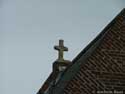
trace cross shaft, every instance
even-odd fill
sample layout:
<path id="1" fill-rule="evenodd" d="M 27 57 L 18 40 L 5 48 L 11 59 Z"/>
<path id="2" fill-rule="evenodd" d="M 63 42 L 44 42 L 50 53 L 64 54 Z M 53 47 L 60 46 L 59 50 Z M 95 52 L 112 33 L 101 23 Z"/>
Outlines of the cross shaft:
<path id="1" fill-rule="evenodd" d="M 59 61 L 63 61 L 64 60 L 63 56 L 63 52 L 66 51 L 68 51 L 68 48 L 64 46 L 63 42 L 65 42 L 63 40 L 59 40 L 59 46 L 54 46 L 54 49 L 57 50 L 58 50 L 58 59 Z"/>

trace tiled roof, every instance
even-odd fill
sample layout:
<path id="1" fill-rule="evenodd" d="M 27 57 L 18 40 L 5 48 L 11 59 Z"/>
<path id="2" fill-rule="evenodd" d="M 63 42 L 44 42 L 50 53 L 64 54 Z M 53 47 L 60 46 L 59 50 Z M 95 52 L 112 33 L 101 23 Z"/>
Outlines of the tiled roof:
<path id="1" fill-rule="evenodd" d="M 53 76 L 53 72 L 50 76 L 38 93 L 39 94 L 84 94 L 82 93 L 88 94 L 92 94 L 92 92 L 91 90 L 108 90 L 117 89 L 115 90 L 121 89 L 121 90 L 125 89 L 125 70 L 124 72 L 125 66 L 125 40 L 125 27 L 124 23 L 125 19 L 125 9 L 123 9 L 106 27 L 87 47 L 72 61 L 72 65 L 67 68 L 62 74 L 59 80 L 54 86 L 50 86 L 52 81 L 56 78 L 56 76 L 52 77 Z M 52 91 L 50 92 L 44 92 L 46 91 L 48 87 L 50 87 Z M 92 91 L 94 92 L 96 92 L 97 91 Z"/>

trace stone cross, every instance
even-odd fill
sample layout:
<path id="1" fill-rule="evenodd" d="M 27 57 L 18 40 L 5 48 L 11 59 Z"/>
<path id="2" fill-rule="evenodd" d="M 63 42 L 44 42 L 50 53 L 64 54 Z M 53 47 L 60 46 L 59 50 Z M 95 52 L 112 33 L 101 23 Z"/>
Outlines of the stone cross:
<path id="1" fill-rule="evenodd" d="M 68 48 L 66 46 L 65 48 L 63 43 L 64 41 L 63 40 L 59 40 L 59 46 L 54 46 L 54 49 L 59 51 L 58 54 L 58 61 L 64 61 L 63 57 L 63 53 L 64 51 L 68 51 Z"/>

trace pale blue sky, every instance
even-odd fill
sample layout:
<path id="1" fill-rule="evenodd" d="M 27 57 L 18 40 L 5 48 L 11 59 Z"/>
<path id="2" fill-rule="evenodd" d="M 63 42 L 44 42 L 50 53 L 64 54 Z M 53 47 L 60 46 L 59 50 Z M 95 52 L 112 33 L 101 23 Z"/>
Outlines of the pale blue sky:
<path id="1" fill-rule="evenodd" d="M 71 60 L 76 57 L 79 52 L 105 27 L 125 6 L 125 0 L 5 0 L 1 0 L 0 3 L 0 60 L 0 94 L 35 94 L 39 89 L 48 76 L 52 70 L 52 63 L 56 60 L 57 56 L 57 52 L 53 48 L 54 45 L 57 45 L 60 38 L 65 40 L 65 46 L 69 47 L 69 52 L 65 52 L 65 59 Z"/>

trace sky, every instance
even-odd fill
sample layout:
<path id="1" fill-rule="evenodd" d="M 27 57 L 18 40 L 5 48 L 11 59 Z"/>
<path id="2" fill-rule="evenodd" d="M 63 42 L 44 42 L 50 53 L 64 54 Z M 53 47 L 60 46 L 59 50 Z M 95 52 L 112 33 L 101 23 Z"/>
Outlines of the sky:
<path id="1" fill-rule="evenodd" d="M 113 18 L 125 7 L 125 0 L 0 0 L 0 76 L 0 94 L 35 94 L 39 89 L 52 71 L 52 66 L 53 62 L 57 59 L 58 55 L 57 51 L 53 49 L 53 45 L 58 45 L 58 39 L 64 39 L 64 45 L 69 48 L 69 52 L 65 52 L 64 58 L 71 61 L 96 37 Z"/>

